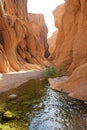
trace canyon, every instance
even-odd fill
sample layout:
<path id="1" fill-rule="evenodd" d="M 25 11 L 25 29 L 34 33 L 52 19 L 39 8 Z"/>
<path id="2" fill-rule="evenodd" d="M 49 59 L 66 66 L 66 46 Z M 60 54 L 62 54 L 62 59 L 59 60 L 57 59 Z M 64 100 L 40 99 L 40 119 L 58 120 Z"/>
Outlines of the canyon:
<path id="1" fill-rule="evenodd" d="M 87 29 L 86 31 L 87 23 L 87 1 L 85 0 L 66 0 L 64 4 L 58 6 L 53 12 L 53 13 L 55 20 L 55 25 L 58 29 L 59 30 L 55 32 L 51 38 L 47 39 L 47 36 L 48 30 L 45 23 L 44 16 L 43 14 L 36 14 L 28 13 L 27 8 L 27 0 L 8 0 L 2 0 L 0 3 L 0 71 L 1 73 L 5 73 L 24 70 L 29 70 L 36 69 L 40 70 L 47 66 L 49 66 L 53 63 L 59 70 L 61 67 L 63 75 L 68 75 L 69 77 L 65 82 L 64 80 L 61 84 L 55 83 L 50 87 L 59 91 L 63 91 L 69 93 L 70 96 L 81 100 L 87 100 L 87 35 Z"/>

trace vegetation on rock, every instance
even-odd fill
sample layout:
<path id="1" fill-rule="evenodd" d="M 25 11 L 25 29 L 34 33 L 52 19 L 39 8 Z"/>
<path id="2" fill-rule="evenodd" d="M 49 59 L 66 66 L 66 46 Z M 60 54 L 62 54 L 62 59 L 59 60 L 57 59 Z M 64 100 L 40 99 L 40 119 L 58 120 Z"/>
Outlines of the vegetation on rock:
<path id="1" fill-rule="evenodd" d="M 3 118 L 6 120 L 12 120 L 16 118 L 16 115 L 8 110 L 9 111 L 7 111 L 3 114 Z"/>
<path id="2" fill-rule="evenodd" d="M 58 77 L 62 76 L 61 69 L 60 68 L 58 69 L 54 66 L 50 66 L 46 68 L 42 73 L 42 76 L 45 78 L 56 77 L 60 76 Z"/>

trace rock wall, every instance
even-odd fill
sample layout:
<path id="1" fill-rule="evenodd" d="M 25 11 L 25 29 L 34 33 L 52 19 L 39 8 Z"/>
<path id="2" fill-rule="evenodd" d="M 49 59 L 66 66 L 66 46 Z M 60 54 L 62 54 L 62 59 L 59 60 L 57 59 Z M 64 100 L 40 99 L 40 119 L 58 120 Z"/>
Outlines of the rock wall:
<path id="1" fill-rule="evenodd" d="M 87 24 L 87 12 L 86 14 L 87 8 L 87 1 L 85 0 L 84 1 L 80 0 L 66 0 L 65 3 L 57 7 L 53 13 L 55 18 L 55 24 L 57 28 L 58 26 L 58 33 L 56 41 L 55 40 L 56 51 L 54 51 L 54 54 L 52 53 L 54 56 L 53 61 L 57 67 L 60 67 L 68 73 L 72 73 L 74 69 L 78 67 L 83 64 L 87 63 L 87 32 L 86 28 Z"/>
<path id="2" fill-rule="evenodd" d="M 47 42 L 47 32 L 48 32 L 47 28 L 45 24 L 44 17 L 42 14 L 28 14 L 27 9 L 27 0 L 2 0 L 0 3 L 0 64 L 1 62 L 0 68 L 0 72 L 18 71 L 21 70 L 32 69 L 34 68 L 39 69 L 49 64 L 45 57 L 47 57 L 47 51 L 48 47 Z"/>
<path id="3" fill-rule="evenodd" d="M 51 61 L 53 61 L 55 56 L 56 56 L 54 52 L 55 52 L 56 48 L 56 41 L 58 33 L 58 31 L 55 31 L 52 35 L 52 36 L 48 38 L 48 42 L 50 55 L 49 55 L 48 59 Z"/>
<path id="4" fill-rule="evenodd" d="M 57 7 L 53 13 L 55 18 L 55 25 L 58 29 L 57 35 L 53 43 L 55 47 L 55 48 L 54 52 L 50 53 L 51 55 L 49 56 L 53 58 L 53 61 L 51 60 L 59 69 L 60 66 L 65 73 L 66 74 L 71 75 L 68 79 L 68 80 L 59 84 L 59 80 L 56 84 L 54 83 L 52 87 L 52 88 L 57 90 L 60 91 L 68 92 L 70 96 L 81 100 L 87 100 L 87 12 L 87 0 L 66 0 L 65 3 Z M 56 38 L 56 42 L 55 40 Z M 50 58 L 49 59 L 50 61 Z"/>
<path id="5" fill-rule="evenodd" d="M 64 78 L 66 77 L 64 77 L 56 79 L 49 79 L 50 84 L 52 89 L 54 89 L 58 91 L 66 92 L 69 96 L 77 99 L 87 101 L 87 63 L 82 65 L 81 66 L 74 70 L 73 74 L 69 77 Z M 65 80 L 62 80 L 63 79 Z"/>

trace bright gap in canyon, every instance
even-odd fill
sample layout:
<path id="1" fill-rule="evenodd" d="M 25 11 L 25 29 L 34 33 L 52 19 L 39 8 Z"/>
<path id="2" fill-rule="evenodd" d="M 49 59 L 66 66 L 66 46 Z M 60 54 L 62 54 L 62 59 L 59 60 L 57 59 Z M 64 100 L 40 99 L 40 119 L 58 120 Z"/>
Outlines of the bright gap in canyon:
<path id="1" fill-rule="evenodd" d="M 56 7 L 61 4 L 65 2 L 64 0 L 49 0 L 51 1 L 47 0 L 49 1 L 45 0 L 35 0 L 37 1 L 33 0 L 28 0 L 28 6 L 27 4 L 28 8 L 28 12 L 31 13 L 40 14 L 44 14 L 46 24 L 48 28 L 48 39 L 50 37 L 55 30 L 57 30 L 57 28 L 55 26 L 53 14 L 52 15 L 53 9 L 54 11 Z"/>

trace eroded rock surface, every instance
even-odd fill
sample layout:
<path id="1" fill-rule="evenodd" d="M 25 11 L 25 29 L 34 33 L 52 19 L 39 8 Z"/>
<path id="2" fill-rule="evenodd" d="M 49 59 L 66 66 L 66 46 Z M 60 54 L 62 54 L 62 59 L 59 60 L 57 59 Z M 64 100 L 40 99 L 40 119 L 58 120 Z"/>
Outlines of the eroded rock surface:
<path id="1" fill-rule="evenodd" d="M 63 78 L 49 79 L 49 80 L 51 87 L 52 88 L 56 90 L 66 92 L 70 94 L 68 95 L 74 98 L 76 98 L 80 100 L 85 100 L 86 102 L 87 98 L 87 64 L 83 64 L 85 65 L 82 65 L 75 70 L 70 77 L 69 77 L 65 79 L 63 80 L 65 81 L 60 80 L 64 78 L 62 77 Z"/>
<path id="2" fill-rule="evenodd" d="M 55 31 L 53 34 L 48 40 L 49 49 L 50 55 L 48 58 L 50 61 L 53 61 L 55 57 L 56 56 L 54 52 L 55 52 L 56 48 L 56 41 L 57 37 L 58 33 L 57 35 L 58 31 Z"/>
<path id="3" fill-rule="evenodd" d="M 57 55 L 54 57 L 54 61 L 53 61 L 57 67 L 61 66 L 68 73 L 72 73 L 74 69 L 78 67 L 83 64 L 87 63 L 87 43 L 87 33 L 86 29 L 87 21 L 87 13 L 85 13 L 87 10 L 87 6 L 85 6 L 87 3 L 87 1 L 85 0 L 80 2 L 79 0 L 66 0 L 65 4 L 63 4 L 57 7 L 53 13 L 55 18 L 55 24 L 57 28 L 58 26 L 58 33 L 57 38 L 55 43 L 56 45 L 56 51 L 54 51 L 54 55 Z M 53 56 L 53 53 L 52 54 Z"/>
<path id="4" fill-rule="evenodd" d="M 47 42 L 47 33 L 48 31 L 44 21 L 44 16 L 41 14 L 28 14 L 27 9 L 27 0 L 7 0 L 4 0 L 0 1 L 0 72 L 4 72 L 15 71 L 31 69 L 39 69 L 49 64 L 45 57 L 47 57 L 47 51 L 48 47 Z"/>
<path id="5" fill-rule="evenodd" d="M 53 63 L 59 68 L 60 66 L 65 74 L 71 75 L 69 79 L 61 84 L 54 84 L 53 88 L 58 90 L 62 90 L 70 93 L 70 96 L 83 100 L 87 100 L 87 28 L 86 30 L 87 24 L 87 1 L 85 0 L 66 0 L 65 3 L 57 7 L 53 13 L 55 18 L 55 24 L 57 28 L 58 26 L 58 31 L 56 39 L 57 40 L 53 43 L 55 47 L 56 48 L 54 52 L 50 53 L 51 55 L 49 56 L 53 58 Z"/>

